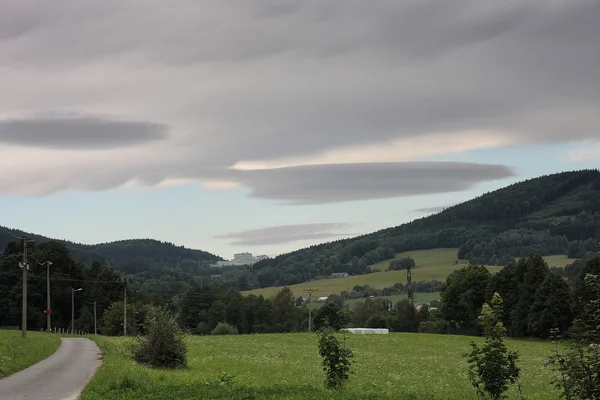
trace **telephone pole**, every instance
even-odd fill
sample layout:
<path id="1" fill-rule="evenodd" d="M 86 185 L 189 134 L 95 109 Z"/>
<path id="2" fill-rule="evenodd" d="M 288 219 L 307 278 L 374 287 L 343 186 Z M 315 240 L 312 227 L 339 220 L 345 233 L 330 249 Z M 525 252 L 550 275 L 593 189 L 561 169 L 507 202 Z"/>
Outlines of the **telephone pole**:
<path id="1" fill-rule="evenodd" d="M 74 289 L 72 287 L 72 320 L 71 333 L 73 334 L 75 331 L 75 327 L 74 323 L 75 319 L 74 314 L 75 307 L 74 306 L 74 293 L 82 290 L 82 288 Z"/>
<path id="2" fill-rule="evenodd" d="M 318 291 L 318 289 L 302 289 L 305 291 L 309 293 L 309 303 L 311 302 L 312 298 L 312 293 Z M 312 332 L 312 314 L 310 306 L 309 307 L 309 332 Z"/>
<path id="3" fill-rule="evenodd" d="M 47 331 L 51 333 L 51 302 L 50 297 L 51 299 L 50 292 L 50 272 L 49 268 L 53 263 L 50 261 L 46 261 L 42 263 L 38 262 L 39 265 L 46 265 L 47 269 L 47 307 L 45 313 L 46 311 L 47 317 Z"/>
<path id="4" fill-rule="evenodd" d="M 27 246 L 30 241 L 25 234 L 22 239 L 23 247 L 23 261 L 18 264 L 23 270 L 23 274 L 22 281 L 23 279 L 22 296 L 22 325 L 21 323 L 22 331 L 22 337 L 26 339 L 27 333 L 27 272 L 29 268 L 27 257 Z"/>
<path id="5" fill-rule="evenodd" d="M 94 301 L 94 335 L 98 334 L 97 333 L 97 322 L 96 315 L 97 317 L 96 308 L 96 301 Z"/>

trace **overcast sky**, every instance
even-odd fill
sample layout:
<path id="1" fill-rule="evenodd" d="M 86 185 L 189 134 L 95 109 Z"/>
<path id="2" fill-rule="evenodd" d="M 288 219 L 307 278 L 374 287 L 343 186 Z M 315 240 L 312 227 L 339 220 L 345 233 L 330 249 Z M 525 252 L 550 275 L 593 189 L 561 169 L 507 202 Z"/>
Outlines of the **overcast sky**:
<path id="1" fill-rule="evenodd" d="M 0 225 L 85 243 L 149 237 L 210 251 L 227 258 L 240 251 L 273 255 L 320 242 L 364 233 L 406 222 L 514 182 L 552 172 L 600 166 L 600 0 L 526 0 L 492 1 L 470 0 L 180 0 L 176 1 L 124 0 L 7 0 L 0 3 Z"/>

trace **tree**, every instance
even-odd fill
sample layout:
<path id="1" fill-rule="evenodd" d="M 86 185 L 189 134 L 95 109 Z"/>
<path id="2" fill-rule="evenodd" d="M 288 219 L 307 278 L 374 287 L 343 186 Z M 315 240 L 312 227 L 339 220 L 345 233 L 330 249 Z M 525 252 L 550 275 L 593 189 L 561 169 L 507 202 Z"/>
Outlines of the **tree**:
<path id="1" fill-rule="evenodd" d="M 448 275 L 445 283 L 442 287 L 440 296 L 441 300 L 440 312 L 445 320 L 457 324 L 459 329 L 466 331 L 472 331 L 477 329 L 477 317 L 486 298 L 487 288 L 491 279 L 491 275 L 487 269 L 483 266 L 470 265 L 461 269 L 455 271 Z"/>
<path id="2" fill-rule="evenodd" d="M 469 378 L 479 398 L 485 399 L 488 395 L 491 400 L 498 400 L 508 398 L 504 394 L 508 388 L 508 384 L 518 383 L 520 370 L 515 363 L 518 359 L 518 353 L 507 349 L 504 343 L 506 331 L 502 323 L 502 298 L 498 293 L 494 293 L 490 306 L 486 302 L 483 306 L 478 321 L 482 329 L 485 339 L 484 344 L 480 347 L 472 340 L 471 345 L 472 349 L 469 354 L 465 354 L 469 363 Z"/>
<path id="3" fill-rule="evenodd" d="M 315 328 L 318 329 L 327 325 L 331 327 L 336 330 L 339 330 L 347 326 L 349 319 L 345 312 L 343 308 L 340 308 L 336 302 L 327 302 L 319 309 L 318 309 L 314 318 Z"/>
<path id="4" fill-rule="evenodd" d="M 528 316 L 528 331 L 534 335 L 539 337 L 546 338 L 550 335 L 550 329 L 557 328 L 564 333 L 571 326 L 572 317 L 572 308 L 569 288 L 567 283 L 559 276 L 554 273 L 549 272 L 535 294 L 535 299 L 530 309 Z"/>
<path id="5" fill-rule="evenodd" d="M 415 268 L 416 266 L 415 260 L 409 256 L 407 256 L 400 259 L 390 261 L 388 268 L 390 270 L 403 270 L 411 268 Z"/>
<path id="6" fill-rule="evenodd" d="M 319 338 L 318 342 L 319 352 L 322 358 L 323 371 L 326 373 L 325 386 L 331 389 L 337 388 L 343 385 L 344 381 L 348 380 L 351 364 L 350 360 L 353 356 L 352 351 L 346 347 L 346 337 L 344 332 L 343 340 L 341 343 L 335 336 L 331 327 L 325 325 L 316 332 Z"/>

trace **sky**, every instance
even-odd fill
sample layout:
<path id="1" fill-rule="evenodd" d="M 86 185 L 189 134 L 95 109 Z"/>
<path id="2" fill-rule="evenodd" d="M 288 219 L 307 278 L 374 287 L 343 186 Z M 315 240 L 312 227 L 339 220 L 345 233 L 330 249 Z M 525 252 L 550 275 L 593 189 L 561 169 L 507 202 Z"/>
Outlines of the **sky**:
<path id="1" fill-rule="evenodd" d="M 5 0 L 0 7 L 0 225 L 62 239 L 91 244 L 131 238 L 152 238 L 212 252 L 227 259 L 242 251 L 272 256 L 318 243 L 349 237 L 404 223 L 518 181 L 550 173 L 600 167 L 600 0 L 302 0 L 175 0 L 170 2 L 149 0 Z"/>

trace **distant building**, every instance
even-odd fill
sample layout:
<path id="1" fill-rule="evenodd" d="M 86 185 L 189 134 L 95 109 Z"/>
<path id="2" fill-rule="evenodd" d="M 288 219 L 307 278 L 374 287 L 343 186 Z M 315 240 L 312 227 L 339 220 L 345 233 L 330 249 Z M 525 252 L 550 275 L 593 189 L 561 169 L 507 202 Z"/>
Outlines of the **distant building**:
<path id="1" fill-rule="evenodd" d="M 344 277 L 346 277 L 350 275 L 346 272 L 342 272 L 340 273 L 333 273 L 332 272 L 331 277 L 337 278 Z"/>
<path id="2" fill-rule="evenodd" d="M 252 253 L 245 252 L 241 253 L 234 254 L 234 259 L 227 261 L 218 261 L 212 265 L 213 267 L 234 266 L 252 265 L 257 262 L 268 258 L 268 256 L 264 255 L 253 256 Z"/>
<path id="3" fill-rule="evenodd" d="M 328 296 L 322 296 L 318 298 L 318 301 L 326 301 L 328 298 Z"/>

